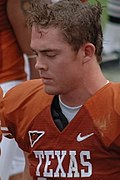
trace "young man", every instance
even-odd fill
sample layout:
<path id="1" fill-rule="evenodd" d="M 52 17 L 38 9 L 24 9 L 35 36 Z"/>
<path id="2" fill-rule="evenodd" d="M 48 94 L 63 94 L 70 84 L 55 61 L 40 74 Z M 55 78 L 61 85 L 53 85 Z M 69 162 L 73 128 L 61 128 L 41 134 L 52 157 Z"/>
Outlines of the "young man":
<path id="1" fill-rule="evenodd" d="M 2 123 L 5 123 L 8 129 L 5 133 L 10 132 L 15 138 L 21 148 L 25 151 L 29 153 L 30 173 L 34 180 L 39 180 L 42 176 L 48 180 L 52 179 L 75 180 L 79 179 L 88 180 L 86 179 L 94 180 L 103 179 L 101 180 L 115 179 L 119 179 L 120 175 L 120 107 L 120 84 L 109 82 L 103 75 L 99 66 L 99 61 L 101 61 L 102 45 L 102 34 L 100 21 L 101 7 L 99 3 L 96 5 L 91 5 L 87 3 L 83 3 L 78 0 L 64 0 L 54 3 L 50 3 L 46 1 L 39 0 L 33 0 L 28 20 L 28 24 L 32 26 L 31 47 L 36 57 L 36 69 L 38 69 L 41 80 L 34 80 L 28 81 L 18 86 L 7 93 L 3 100 L 1 107 Z"/>

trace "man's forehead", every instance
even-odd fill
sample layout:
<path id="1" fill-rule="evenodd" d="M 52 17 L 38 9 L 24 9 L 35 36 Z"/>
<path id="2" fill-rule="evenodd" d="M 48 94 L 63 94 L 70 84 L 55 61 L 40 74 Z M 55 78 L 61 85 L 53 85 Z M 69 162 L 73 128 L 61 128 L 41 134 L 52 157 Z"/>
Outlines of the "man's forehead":
<path id="1" fill-rule="evenodd" d="M 54 37 L 58 36 L 58 38 L 61 34 L 62 36 L 62 34 L 59 28 L 51 27 L 46 28 L 38 26 L 33 26 L 32 28 L 32 32 L 35 36 L 35 33 L 38 37 L 39 35 L 39 38 L 49 37 L 47 36 L 52 37 L 50 36 Z"/>
<path id="2" fill-rule="evenodd" d="M 39 49 L 37 48 L 42 49 L 48 48 L 51 49 L 56 49 L 56 45 L 57 46 L 57 50 L 58 49 L 62 48 L 60 47 L 63 46 L 63 42 L 65 45 L 65 43 L 64 39 L 60 33 L 61 33 L 58 28 L 43 28 L 39 27 L 39 28 L 34 26 L 32 30 L 34 31 L 32 31 L 31 44 L 31 48 L 34 49 Z"/>
<path id="3" fill-rule="evenodd" d="M 45 29 L 38 26 L 32 26 L 32 33 L 38 35 L 39 35 L 40 38 L 45 35 L 49 32 L 49 29 Z"/>

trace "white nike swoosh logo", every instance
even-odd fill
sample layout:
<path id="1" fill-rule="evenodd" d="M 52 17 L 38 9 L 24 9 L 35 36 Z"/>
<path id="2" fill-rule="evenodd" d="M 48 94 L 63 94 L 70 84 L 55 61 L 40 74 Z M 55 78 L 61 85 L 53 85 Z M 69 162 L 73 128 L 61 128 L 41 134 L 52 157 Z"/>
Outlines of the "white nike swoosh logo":
<path id="1" fill-rule="evenodd" d="M 81 136 L 81 132 L 79 135 L 78 133 L 77 140 L 79 142 L 80 142 L 92 136 L 93 135 L 95 134 L 93 133 L 83 136 Z"/>

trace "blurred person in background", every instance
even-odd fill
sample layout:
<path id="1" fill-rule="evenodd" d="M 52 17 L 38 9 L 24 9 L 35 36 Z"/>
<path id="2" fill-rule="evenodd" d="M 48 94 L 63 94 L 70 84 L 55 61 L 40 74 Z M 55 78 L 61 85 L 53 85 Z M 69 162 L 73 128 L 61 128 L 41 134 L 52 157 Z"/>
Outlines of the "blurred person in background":
<path id="1" fill-rule="evenodd" d="M 105 26 L 104 32 L 103 36 L 104 34 L 104 42 L 103 47 L 104 45 L 103 54 L 103 62 L 107 61 L 116 60 L 120 58 L 120 0 L 108 0 L 107 3 L 107 22 Z"/>
<path id="2" fill-rule="evenodd" d="M 35 59 L 33 55 L 29 45 L 30 43 L 30 32 L 29 32 L 27 27 L 26 26 L 25 13 L 24 13 L 27 8 L 29 8 L 29 1 L 19 0 L 3 0 L 1 1 L 0 2 L 0 85 L 3 90 L 4 94 L 10 89 L 20 83 L 26 80 L 27 79 L 27 75 L 25 71 L 25 63 L 23 55 L 24 53 L 27 60 L 28 59 L 28 63 L 29 67 L 27 67 L 30 73 L 29 79 L 37 78 L 38 74 L 34 67 L 35 61 Z M 25 164 L 25 161 L 23 153 L 18 147 L 15 141 L 15 140 L 3 137 L 1 144 L 0 170 L 0 176 L 2 180 L 22 180 L 23 173 Z"/>

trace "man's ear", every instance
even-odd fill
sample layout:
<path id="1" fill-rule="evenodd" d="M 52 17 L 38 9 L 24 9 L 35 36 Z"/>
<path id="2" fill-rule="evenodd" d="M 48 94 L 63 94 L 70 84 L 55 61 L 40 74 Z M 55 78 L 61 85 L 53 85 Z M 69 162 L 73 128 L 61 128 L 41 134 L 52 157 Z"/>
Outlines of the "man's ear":
<path id="1" fill-rule="evenodd" d="M 83 59 L 82 57 L 83 61 L 83 64 L 93 59 L 95 55 L 95 46 L 91 43 L 88 43 L 84 44 L 81 48 L 81 49 L 83 53 Z"/>

